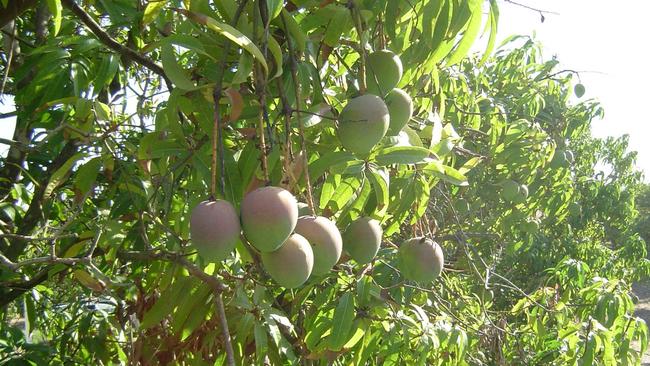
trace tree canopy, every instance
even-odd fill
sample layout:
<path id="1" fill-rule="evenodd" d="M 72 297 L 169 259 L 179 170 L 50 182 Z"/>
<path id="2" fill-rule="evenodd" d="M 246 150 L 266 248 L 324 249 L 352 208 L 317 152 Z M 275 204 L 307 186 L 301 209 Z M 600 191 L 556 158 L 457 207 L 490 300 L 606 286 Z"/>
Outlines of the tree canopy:
<path id="1" fill-rule="evenodd" d="M 576 72 L 560 68 L 558 59 L 543 58 L 541 45 L 528 36 L 513 36 L 496 46 L 499 9 L 496 0 L 350 0 L 100 1 L 50 0 L 46 1 L 0 0 L 2 98 L 11 94 L 16 109 L 0 118 L 16 117 L 16 128 L 0 170 L 0 365 L 60 364 L 307 365 L 509 365 L 513 364 L 594 365 L 638 364 L 647 346 L 648 330 L 643 320 L 635 317 L 631 283 L 650 274 L 646 249 L 647 195 L 625 137 L 600 139 L 591 136 L 590 123 L 604 114 L 597 101 L 581 99 L 585 89 Z M 377 256 L 365 264 L 347 250 L 333 268 L 293 289 L 277 284 L 249 235 L 242 235 L 223 261 L 212 261 L 197 252 L 190 225 L 191 211 L 203 200 L 220 199 L 231 203 L 239 214 L 245 194 L 265 186 L 283 187 L 306 205 L 306 214 L 328 217 L 341 232 L 361 218 L 376 219 L 384 233 Z M 386 84 L 392 71 L 371 56 L 389 49 L 400 62 L 400 76 L 393 82 L 413 103 L 413 112 L 405 124 L 366 151 L 356 150 L 374 132 L 366 126 L 346 141 L 342 134 L 346 105 L 360 96 L 373 95 L 393 112 Z M 413 237 L 432 239 L 444 252 L 444 270 L 433 282 L 418 282 L 404 270 L 402 243 Z M 486 47 L 480 53 L 471 52 L 481 36 Z"/>

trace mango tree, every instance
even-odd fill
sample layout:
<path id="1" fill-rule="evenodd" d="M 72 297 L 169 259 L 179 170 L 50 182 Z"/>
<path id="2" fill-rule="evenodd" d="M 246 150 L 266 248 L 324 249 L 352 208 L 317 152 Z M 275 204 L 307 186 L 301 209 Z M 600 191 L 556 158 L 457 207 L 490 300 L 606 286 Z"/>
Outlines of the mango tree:
<path id="1" fill-rule="evenodd" d="M 0 172 L 0 302 L 3 306 L 0 348 L 7 364 L 155 364 L 236 365 L 332 364 L 379 365 L 404 364 L 635 364 L 647 346 L 647 326 L 634 315 L 630 283 L 649 274 L 645 245 L 636 230 L 634 202 L 641 180 L 625 138 L 600 140 L 590 136 L 590 122 L 603 114 L 595 100 L 578 102 L 584 91 L 579 75 L 541 57 L 541 47 L 527 37 L 511 37 L 494 53 L 499 12 L 496 1 L 362 1 L 193 0 L 175 1 L 2 1 L 0 5 L 3 34 L 2 93 L 12 95 L 16 109 L 0 117 L 16 117 L 16 128 Z M 469 51 L 481 35 L 487 48 L 475 56 Z"/>

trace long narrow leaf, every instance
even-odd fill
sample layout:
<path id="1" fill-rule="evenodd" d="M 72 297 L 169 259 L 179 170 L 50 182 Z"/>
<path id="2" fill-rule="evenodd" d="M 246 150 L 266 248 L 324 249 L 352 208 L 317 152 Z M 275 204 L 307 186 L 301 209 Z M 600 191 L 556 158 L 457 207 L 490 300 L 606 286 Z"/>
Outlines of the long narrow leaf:
<path id="1" fill-rule="evenodd" d="M 495 45 L 498 26 L 499 12 L 498 6 L 495 0 L 490 0 L 490 11 L 489 20 L 490 34 L 486 48 L 482 57 L 479 63 L 479 67 L 483 65 L 487 60 L 491 54 L 493 50 Z"/>
<path id="2" fill-rule="evenodd" d="M 462 60 L 467 54 L 475 40 L 480 30 L 482 18 L 481 0 L 470 0 L 468 4 L 471 12 L 471 15 L 466 29 L 461 40 L 450 56 L 446 64 L 450 66 L 455 64 Z"/>
<path id="3" fill-rule="evenodd" d="M 266 74 L 268 74 L 268 66 L 265 58 L 257 46 L 245 35 L 235 28 L 227 24 L 218 21 L 206 15 L 193 12 L 182 9 L 177 10 L 182 13 L 197 23 L 202 24 L 219 34 L 225 37 L 249 53 L 260 62 Z"/>

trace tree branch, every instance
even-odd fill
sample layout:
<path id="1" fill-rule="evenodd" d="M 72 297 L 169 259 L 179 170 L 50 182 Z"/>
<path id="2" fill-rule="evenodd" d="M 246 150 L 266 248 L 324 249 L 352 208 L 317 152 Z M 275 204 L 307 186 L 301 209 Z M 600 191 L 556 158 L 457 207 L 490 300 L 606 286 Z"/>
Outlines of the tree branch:
<path id="1" fill-rule="evenodd" d="M 11 260 L 15 260 L 23 251 L 25 241 L 22 237 L 31 232 L 42 217 L 42 210 L 45 191 L 47 184 L 41 184 L 36 190 L 33 196 L 28 209 L 19 224 L 17 232 L 18 236 L 14 236 L 15 240 L 6 247 L 4 254 Z M 77 149 L 74 143 L 68 142 L 59 154 L 50 165 L 46 173 L 41 179 L 46 183 L 55 171 L 59 169 L 69 158 L 73 156 Z M 3 234 L 4 238 L 8 238 L 7 234 Z M 0 249 L 5 246 L 0 245 Z"/>
<path id="2" fill-rule="evenodd" d="M 12 290 L 7 292 L 2 291 L 0 298 L 0 308 L 4 308 L 4 307 L 12 302 L 26 292 L 30 290 L 48 279 L 50 275 L 54 275 L 54 273 L 50 273 L 53 267 L 49 266 L 39 272 L 28 280 L 23 282 L 13 284 L 4 284 L 0 289 L 7 288 L 12 288 Z"/>
<path id="3" fill-rule="evenodd" d="M 215 293 L 215 302 L 221 327 L 220 327 L 226 350 L 227 360 L 229 365 L 235 365 L 234 352 L 233 348 L 225 311 L 225 307 L 223 302 L 223 298 L 221 292 L 217 292 L 219 293 Z"/>
<path id="4" fill-rule="evenodd" d="M 21 142 L 12 140 L 10 139 L 0 138 L 0 144 L 8 145 L 14 147 L 19 150 L 25 152 L 30 150 L 28 146 Z"/>
<path id="5" fill-rule="evenodd" d="M 62 4 L 72 11 L 91 31 L 101 42 L 111 49 L 119 53 L 127 58 L 136 62 L 162 77 L 170 91 L 174 88 L 170 80 L 166 75 L 162 67 L 149 58 L 140 54 L 134 50 L 121 44 L 115 40 L 107 33 L 99 25 L 88 13 L 72 0 L 62 0 Z"/>
<path id="6" fill-rule="evenodd" d="M 11 111 L 13 112 L 1 113 L 0 114 L 0 119 L 8 118 L 13 117 L 17 115 L 17 111 Z"/>
<path id="7" fill-rule="evenodd" d="M 6 8 L 2 8 L 0 12 L 0 28 L 4 27 L 7 24 L 38 3 L 38 0 L 9 0 Z"/>
<path id="8" fill-rule="evenodd" d="M 45 256 L 33 258 L 18 262 L 12 262 L 6 257 L 0 253 L 0 263 L 11 270 L 14 271 L 22 267 L 37 264 L 63 264 L 71 266 L 84 262 L 87 259 L 84 257 L 66 258 L 62 258 L 54 256 Z"/>
<path id="9" fill-rule="evenodd" d="M 4 29 L 0 29 L 0 32 L 8 36 L 13 38 L 13 39 L 17 40 L 24 45 L 25 45 L 33 49 L 37 47 L 29 41 L 17 35 L 11 33 Z"/>
<path id="10" fill-rule="evenodd" d="M 228 288 L 216 277 L 208 274 L 185 258 L 180 254 L 172 252 L 162 251 L 155 252 L 149 251 L 123 251 L 116 254 L 119 258 L 131 260 L 162 260 L 172 262 L 180 265 L 187 269 L 192 276 L 196 277 L 211 287 L 215 293 L 220 293 Z"/>
<path id="11" fill-rule="evenodd" d="M 75 234 L 65 234 L 48 237 L 39 237 L 22 235 L 9 233 L 0 234 L 0 239 L 4 238 L 21 240 L 26 241 L 47 241 L 63 239 L 68 238 L 75 238 L 79 235 Z"/>
<path id="12" fill-rule="evenodd" d="M 2 294 L 0 298 L 0 308 L 10 303 L 17 298 L 34 287 L 48 279 L 54 273 L 50 273 L 53 264 L 75 265 L 81 263 L 94 267 L 90 261 L 97 245 L 95 240 L 85 257 L 63 258 L 48 256 L 34 258 L 19 262 L 13 262 L 0 253 L 0 264 L 14 271 L 19 268 L 27 265 L 40 264 L 50 264 L 28 280 L 11 284 L 3 283 L 3 287 L 13 288 L 13 290 Z M 152 251 L 118 251 L 117 257 L 124 260 L 138 260 L 142 261 L 161 260 L 178 264 L 187 269 L 190 274 L 210 286 L 217 296 L 228 288 L 216 277 L 205 272 L 178 253 L 163 251 L 154 252 Z"/>
<path id="13" fill-rule="evenodd" d="M 0 264 L 2 264 L 9 268 L 10 270 L 15 271 L 21 267 L 37 264 L 63 264 L 72 266 L 82 262 L 87 265 L 91 265 L 92 256 L 99 242 L 102 232 L 101 228 L 96 234 L 90 249 L 84 257 L 62 258 L 57 256 L 53 246 L 49 256 L 45 256 L 27 259 L 19 262 L 13 262 L 1 253 L 0 254 Z M 76 234 L 66 234 L 58 236 L 54 236 L 49 238 L 40 238 L 11 234 L 0 234 L 0 238 L 7 237 L 19 238 L 23 240 L 43 241 L 48 240 L 53 241 L 66 237 L 76 237 Z"/>

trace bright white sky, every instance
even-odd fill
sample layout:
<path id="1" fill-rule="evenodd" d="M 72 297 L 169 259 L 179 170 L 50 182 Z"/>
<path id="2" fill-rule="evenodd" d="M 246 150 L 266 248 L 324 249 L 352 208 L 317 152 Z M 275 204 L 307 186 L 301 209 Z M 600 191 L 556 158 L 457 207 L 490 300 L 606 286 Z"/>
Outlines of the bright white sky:
<path id="1" fill-rule="evenodd" d="M 561 67 L 581 71 L 581 79 L 586 88 L 585 98 L 597 98 L 605 108 L 605 118 L 601 121 L 595 121 L 592 128 L 593 134 L 597 137 L 630 135 L 630 149 L 638 152 L 637 167 L 645 172 L 646 181 L 650 181 L 650 114 L 645 108 L 645 103 L 649 103 L 650 69 L 646 66 L 650 55 L 650 21 L 646 18 L 650 11 L 650 1 L 640 0 L 619 0 L 615 2 L 608 0 L 515 0 L 520 3 L 558 13 L 559 15 L 545 14 L 545 22 L 541 23 L 539 13 L 503 1 L 499 1 L 500 9 L 499 41 L 513 34 L 534 35 L 543 44 L 545 57 L 558 56 Z M 11 138 L 14 124 L 13 119 L 0 119 L 0 137 Z M 14 110 L 5 97 L 5 103 L 0 102 L 0 113 Z M 7 145 L 0 145 L 0 151 L 6 150 Z"/>
<path id="2" fill-rule="evenodd" d="M 581 80 L 587 89 L 583 99 L 594 98 L 600 101 L 605 110 L 605 118 L 592 124 L 592 134 L 597 137 L 630 135 L 630 149 L 638 152 L 637 167 L 645 172 L 645 180 L 650 182 L 650 115 L 645 108 L 650 101 L 650 71 L 648 64 L 650 53 L 650 22 L 647 17 L 650 12 L 650 0 L 515 0 L 516 2 L 560 14 L 545 14 L 545 22 L 541 23 L 539 13 L 499 0 L 500 17 L 498 39 L 502 40 L 513 34 L 534 35 L 543 44 L 545 59 L 557 54 L 560 67 L 580 71 L 596 71 L 581 73 Z"/>

